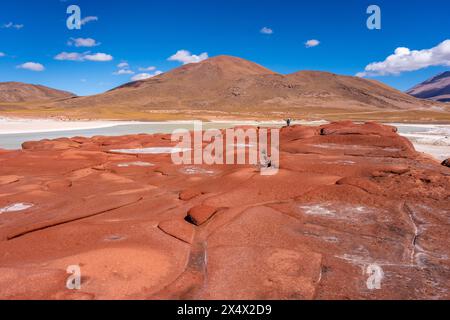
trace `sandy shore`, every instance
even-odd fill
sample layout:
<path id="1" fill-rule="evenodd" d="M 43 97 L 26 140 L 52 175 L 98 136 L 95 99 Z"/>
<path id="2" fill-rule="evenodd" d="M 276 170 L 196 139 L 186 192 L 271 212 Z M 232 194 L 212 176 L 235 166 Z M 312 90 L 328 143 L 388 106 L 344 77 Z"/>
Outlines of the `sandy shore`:
<path id="1" fill-rule="evenodd" d="M 188 124 L 196 120 L 166 121 L 150 121 L 146 122 L 138 121 L 107 121 L 91 120 L 77 121 L 50 119 L 39 119 L 11 118 L 0 117 L 0 134 L 12 134 L 35 133 L 82 130 L 107 128 L 122 125 L 145 124 Z M 219 125 L 233 123 L 237 125 L 256 125 L 260 124 L 273 125 L 283 125 L 284 121 L 264 121 L 262 122 L 250 120 L 214 120 L 210 122 Z M 310 125 L 321 125 L 327 123 L 327 121 L 321 120 L 319 121 L 294 121 L 293 124 Z"/>
<path id="2" fill-rule="evenodd" d="M 0 117 L 0 134 L 14 134 L 29 133 L 52 132 L 74 130 L 78 130 L 102 128 L 113 127 L 119 125 L 123 125 L 137 123 L 130 121 L 68 121 L 48 119 L 34 119 L 12 118 L 8 118 Z"/>

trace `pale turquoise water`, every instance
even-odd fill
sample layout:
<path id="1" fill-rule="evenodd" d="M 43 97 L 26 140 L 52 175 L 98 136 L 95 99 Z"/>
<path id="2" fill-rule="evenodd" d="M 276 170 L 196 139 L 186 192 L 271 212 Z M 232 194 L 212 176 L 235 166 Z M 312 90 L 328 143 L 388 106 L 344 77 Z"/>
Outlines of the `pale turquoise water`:
<path id="1" fill-rule="evenodd" d="M 99 135 L 108 136 L 119 136 L 133 134 L 171 133 L 176 129 L 186 129 L 193 130 L 193 124 L 189 123 L 146 123 L 144 124 L 136 124 L 120 125 L 104 128 L 61 131 L 53 132 L 32 133 L 14 134 L 0 134 L 0 148 L 5 149 L 20 149 L 23 142 L 30 141 L 37 141 L 45 139 L 54 139 L 64 137 L 72 137 L 77 136 L 90 137 Z M 203 123 L 203 129 L 218 128 L 228 128 L 233 127 L 233 123 Z"/>
<path id="2" fill-rule="evenodd" d="M 127 124 L 104 128 L 90 129 L 72 130 L 52 132 L 12 134 L 0 134 L 0 148 L 5 149 L 20 149 L 23 142 L 30 141 L 36 141 L 46 139 L 54 139 L 64 137 L 72 137 L 77 136 L 90 137 L 99 135 L 108 136 L 118 136 L 132 134 L 139 134 L 170 133 L 177 129 L 184 129 L 193 130 L 193 123 L 137 123 L 133 124 Z M 442 125 L 427 125 L 401 124 L 397 125 L 400 134 L 405 136 L 415 144 L 418 151 L 426 152 L 432 154 L 439 159 L 443 159 L 450 158 L 450 126 Z M 218 128 L 229 128 L 235 126 L 237 123 L 229 122 L 218 123 L 216 122 L 203 122 L 203 129 Z M 261 126 L 280 126 L 273 123 L 260 123 Z"/>

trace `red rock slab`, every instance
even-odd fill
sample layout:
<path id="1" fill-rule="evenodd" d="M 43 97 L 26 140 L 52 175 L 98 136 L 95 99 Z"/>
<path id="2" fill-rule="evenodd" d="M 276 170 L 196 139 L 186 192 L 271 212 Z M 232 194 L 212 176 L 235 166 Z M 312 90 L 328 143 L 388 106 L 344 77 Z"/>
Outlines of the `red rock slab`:
<path id="1" fill-rule="evenodd" d="M 68 275 L 61 279 L 47 273 L 47 270 L 58 270 L 64 273 L 68 265 L 80 265 L 82 274 L 82 289 L 80 294 L 87 295 L 94 299 L 143 299 L 174 281 L 183 270 L 189 254 L 189 247 L 184 243 L 161 232 L 155 224 L 144 219 L 146 212 L 151 213 L 152 206 L 140 207 L 133 205 L 127 211 L 123 208 L 112 211 L 110 215 L 101 215 L 48 228 L 43 232 L 36 232 L 8 241 L 0 242 L 0 261 L 7 266 L 19 260 L 22 266 L 34 266 L 35 272 L 48 282 L 41 287 L 47 299 L 79 299 L 80 297 L 67 295 L 65 285 Z M 21 288 L 11 288 L 11 292 L 17 290 L 33 292 L 34 285 L 41 285 L 43 282 L 29 283 L 24 282 Z M 23 250 L 12 250 L 20 246 Z M 47 291 L 49 284 L 54 286 Z"/>
<path id="2" fill-rule="evenodd" d="M 383 177 L 389 175 L 389 174 L 400 175 L 404 174 L 410 171 L 409 167 L 405 165 L 388 165 L 372 172 L 371 175 L 374 177 Z"/>
<path id="3" fill-rule="evenodd" d="M 1 171 L 1 175 L 17 175 L 20 171 L 20 175 L 28 177 L 38 175 L 55 176 L 67 174 L 74 171 L 87 168 L 88 167 L 96 165 L 91 159 L 79 160 L 74 160 L 60 159 L 58 151 L 20 151 L 15 154 L 20 154 L 20 157 L 8 158 L 2 162 Z"/>
<path id="4" fill-rule="evenodd" d="M 296 218 L 285 214 L 272 208 L 264 206 L 256 206 L 241 209 L 239 214 L 233 216 L 233 218 L 215 230 L 211 230 L 207 240 L 209 248 L 226 246 L 231 247 L 244 245 L 250 247 L 276 247 L 297 250 L 301 250 L 305 249 L 302 243 L 299 240 L 301 235 L 292 232 L 292 228 L 302 225 Z"/>
<path id="5" fill-rule="evenodd" d="M 22 144 L 22 149 L 27 150 L 65 150 L 71 148 L 79 148 L 80 144 L 67 138 L 63 138 L 61 139 L 50 140 L 46 140 L 35 142 L 36 141 L 30 142 L 26 142 Z"/>
<path id="6" fill-rule="evenodd" d="M 247 209 L 226 224 L 211 233 L 207 240 L 208 257 L 207 262 L 207 285 L 210 291 L 201 298 L 234 299 L 241 299 L 245 297 L 252 299 L 312 299 L 316 292 L 316 286 L 320 279 L 322 258 L 320 253 L 312 251 L 300 241 L 301 235 L 291 230 L 301 226 L 300 222 L 271 208 L 259 206 Z M 239 262 L 239 269 L 235 264 Z M 229 280 L 224 282 L 225 276 Z"/>
<path id="7" fill-rule="evenodd" d="M 321 135 L 373 135 L 394 136 L 396 135 L 397 129 L 394 127 L 380 124 L 372 122 L 368 122 L 363 124 L 356 124 L 349 121 L 344 121 L 342 122 L 335 122 L 321 127 Z"/>
<path id="8" fill-rule="evenodd" d="M 35 267 L 8 268 L 4 267 L 0 267 L 0 271 L 2 275 L 0 278 L 0 285 L 2 289 L 0 291 L 0 299 L 5 300 L 13 300 L 48 299 L 46 300 L 56 299 L 63 296 L 57 294 L 66 291 L 69 293 L 69 290 L 65 290 L 64 284 L 67 280 L 67 274 L 65 270 L 47 269 L 43 270 Z M 34 292 L 33 296 L 30 296 L 30 292 Z M 53 281 L 49 281 L 49 279 L 53 279 Z"/>
<path id="9" fill-rule="evenodd" d="M 136 296 L 141 295 L 144 290 L 151 292 L 155 290 L 165 283 L 171 276 L 171 258 L 169 254 L 147 247 L 134 247 L 130 246 L 125 248 L 117 247 L 107 248 L 89 251 L 65 257 L 51 262 L 48 266 L 57 269 L 64 269 L 71 265 L 80 265 L 82 274 L 86 280 L 81 286 L 81 290 L 95 295 L 95 299 L 116 299 L 120 297 L 123 299 L 132 299 Z"/>
<path id="10" fill-rule="evenodd" d="M 190 221 L 194 224 L 198 226 L 203 224 L 211 218 L 211 217 L 219 210 L 215 207 L 204 205 L 200 205 L 194 207 L 189 210 L 187 218 Z"/>
<path id="11" fill-rule="evenodd" d="M 296 140 L 300 140 L 304 139 L 311 138 L 320 134 L 320 129 L 314 127 L 292 126 L 290 127 L 285 127 L 281 129 L 280 134 L 280 139 L 282 139 L 286 141 L 287 142 Z"/>
<path id="12" fill-rule="evenodd" d="M 224 194 L 213 196 L 205 200 L 204 204 L 215 207 L 225 207 L 244 206 L 252 204 L 259 204 L 287 200 L 311 191 L 320 186 L 324 185 L 335 184 L 341 177 L 332 175 L 296 172 L 280 169 L 276 175 L 270 176 L 263 176 L 256 174 L 250 178 L 242 182 L 230 191 Z M 225 176 L 222 180 L 226 179 Z"/>
<path id="13" fill-rule="evenodd" d="M 66 160 L 92 160 L 96 162 L 102 163 L 106 162 L 108 155 L 102 152 L 84 151 L 85 150 L 73 149 L 63 150 L 59 155 L 61 159 Z"/>
<path id="14" fill-rule="evenodd" d="M 208 177 L 198 179 L 198 177 L 191 177 L 187 179 L 185 177 L 185 182 L 189 183 L 189 187 L 200 191 L 205 194 L 222 194 L 235 189 L 242 183 L 254 176 L 259 175 L 256 168 L 246 168 L 246 167 L 230 165 L 231 166 L 221 166 L 223 171 L 220 175 L 206 176 Z M 194 181 L 193 178 L 197 178 Z"/>
<path id="15" fill-rule="evenodd" d="M 58 180 L 53 180 L 46 183 L 47 188 L 52 191 L 61 191 L 59 190 L 70 188 L 72 185 L 72 181 L 71 181 L 68 179 L 56 179 Z"/>
<path id="16" fill-rule="evenodd" d="M 208 269 L 207 282 L 208 292 L 200 296 L 201 299 L 219 299 L 230 300 L 253 299 L 270 300 L 274 299 L 291 300 L 298 300 L 313 299 L 316 293 L 316 286 L 320 278 L 321 268 L 321 254 L 306 250 L 291 250 L 282 248 L 257 246 L 253 247 L 239 246 L 235 247 L 219 247 L 208 250 Z"/>
<path id="17" fill-rule="evenodd" d="M 173 276 L 170 255 L 150 248 L 140 247 L 115 248 L 107 248 L 87 251 L 51 261 L 42 267 L 25 269 L 20 273 L 15 269 L 3 274 L 0 280 L 3 288 L 0 297 L 4 299 L 29 299 L 29 291 L 35 291 L 34 299 L 90 299 L 130 299 L 143 298 L 145 293 L 155 291 Z M 80 290 L 67 290 L 66 285 L 69 275 L 65 270 L 70 266 L 79 266 L 82 278 Z M 23 281 L 16 281 L 19 276 Z M 9 270 L 0 269 L 5 272 Z M 16 280 L 15 285 L 11 284 Z"/>
<path id="18" fill-rule="evenodd" d="M 377 194 L 382 195 L 384 190 L 380 187 L 374 182 L 369 179 L 365 178 L 357 177 L 345 177 L 336 182 L 337 185 L 349 185 L 354 186 L 363 190 L 371 194 Z"/>
<path id="19" fill-rule="evenodd" d="M 5 185 L 10 184 L 16 182 L 20 180 L 20 177 L 15 175 L 8 175 L 6 176 L 0 176 L 0 185 Z"/>
<path id="20" fill-rule="evenodd" d="M 191 224 L 183 220 L 166 220 L 159 223 L 158 227 L 163 231 L 169 235 L 173 237 L 189 244 L 193 244 L 195 233 L 195 227 Z"/>
<path id="21" fill-rule="evenodd" d="M 167 252 L 176 257 L 180 257 L 178 267 L 182 268 L 185 264 L 184 260 L 189 252 L 189 247 L 183 242 L 162 232 L 158 227 L 159 221 L 167 220 L 169 216 L 182 220 L 183 216 L 182 212 L 177 213 L 171 212 L 167 205 L 162 206 L 169 201 L 165 200 L 159 204 L 154 201 L 141 201 L 129 206 L 115 209 L 107 213 L 88 217 L 71 222 L 53 226 L 43 230 L 32 232 L 8 241 L 0 241 L 0 261 L 5 265 L 10 265 L 18 261 L 23 265 L 57 259 L 71 254 L 75 254 L 86 249 L 91 250 L 98 248 L 137 246 L 149 247 Z M 18 246 L 22 250 L 12 250 Z M 166 216 L 166 212 L 171 213 Z"/>
<path id="22" fill-rule="evenodd" d="M 76 136 L 74 137 L 72 137 L 71 140 L 77 143 L 81 144 L 86 143 L 90 141 L 90 139 L 86 137 Z"/>
<path id="23" fill-rule="evenodd" d="M 188 189 L 189 190 L 185 190 L 179 193 L 179 199 L 184 201 L 188 201 L 201 195 L 202 194 L 201 192 L 196 190 Z"/>
<path id="24" fill-rule="evenodd" d="M 133 194 L 119 197 L 113 196 L 95 196 L 88 199 L 84 199 L 83 201 L 75 202 L 72 206 L 61 209 L 55 208 L 52 210 L 44 210 L 31 216 L 26 216 L 21 219 L 20 223 L 17 221 L 15 226 L 8 229 L 10 230 L 1 230 L 4 228 L 0 228 L 0 236 L 5 234 L 7 239 L 12 239 L 34 232 L 46 229 L 50 227 L 59 225 L 100 214 L 135 203 L 143 198 L 141 195 Z"/>

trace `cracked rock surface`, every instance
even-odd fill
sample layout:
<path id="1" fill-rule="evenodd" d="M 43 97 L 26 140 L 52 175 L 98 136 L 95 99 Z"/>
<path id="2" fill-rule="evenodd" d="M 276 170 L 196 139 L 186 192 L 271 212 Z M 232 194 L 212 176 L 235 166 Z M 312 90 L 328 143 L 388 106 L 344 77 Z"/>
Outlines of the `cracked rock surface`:
<path id="1" fill-rule="evenodd" d="M 139 135 L 48 140 L 24 143 L 22 151 L 0 151 L 0 299 L 450 299 L 450 169 L 428 157 L 415 151 L 411 143 L 397 134 L 395 128 L 374 123 L 359 124 L 340 122 L 317 127 L 293 126 L 280 131 L 280 167 L 277 175 L 262 176 L 255 165 L 174 165 L 169 154 L 119 154 L 110 150 L 175 147 L 168 135 Z M 81 290 L 66 289 L 67 267 L 78 265 L 81 271 Z M 374 265 L 383 269 L 379 290 L 368 288 L 368 267 Z"/>

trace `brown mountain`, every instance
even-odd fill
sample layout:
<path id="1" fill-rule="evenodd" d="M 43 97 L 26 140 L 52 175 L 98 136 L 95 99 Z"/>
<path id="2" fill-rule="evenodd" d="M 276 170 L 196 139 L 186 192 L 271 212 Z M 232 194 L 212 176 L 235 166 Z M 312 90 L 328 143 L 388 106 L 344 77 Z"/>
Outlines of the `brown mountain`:
<path id="1" fill-rule="evenodd" d="M 23 83 L 19 82 L 2 82 L 0 85 L 0 103 L 16 103 L 27 102 L 46 101 L 66 98 L 73 97 L 76 96 L 72 93 L 51 88 L 40 85 L 36 85 Z"/>
<path id="2" fill-rule="evenodd" d="M 218 56 L 196 64 L 188 64 L 150 79 L 128 83 L 105 93 L 93 96 L 69 99 L 45 105 L 45 113 L 76 118 L 160 119 L 236 117 L 247 118 L 277 118 L 289 116 L 297 118 L 313 118 L 379 119 L 394 115 L 400 119 L 405 119 L 405 111 L 409 113 L 407 117 L 428 118 L 430 110 L 436 107 L 436 103 L 415 98 L 376 81 L 347 76 L 341 76 L 325 72 L 305 71 L 287 75 L 279 74 L 257 64 L 243 59 L 227 56 Z M 450 114 L 444 113 L 450 119 Z"/>
<path id="3" fill-rule="evenodd" d="M 446 71 L 422 83 L 407 91 L 407 93 L 414 96 L 418 98 L 427 99 L 444 102 L 450 102 L 450 71 Z"/>

